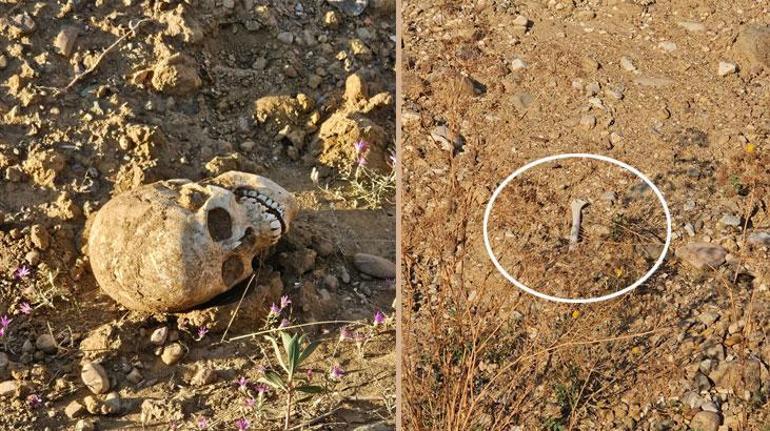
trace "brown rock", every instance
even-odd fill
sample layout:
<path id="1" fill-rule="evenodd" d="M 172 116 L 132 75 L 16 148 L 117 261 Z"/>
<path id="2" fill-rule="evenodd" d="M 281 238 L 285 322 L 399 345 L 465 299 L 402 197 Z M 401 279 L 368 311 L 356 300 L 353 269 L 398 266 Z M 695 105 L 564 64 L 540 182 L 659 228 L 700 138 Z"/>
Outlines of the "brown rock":
<path id="1" fill-rule="evenodd" d="M 5 396 L 12 396 L 16 394 L 20 387 L 18 382 L 14 380 L 7 380 L 9 381 L 0 382 L 0 397 Z"/>
<path id="2" fill-rule="evenodd" d="M 394 263 L 386 259 L 381 257 L 363 253 L 358 253 L 353 257 L 354 264 L 359 271 L 370 276 L 383 279 L 394 279 L 396 276 L 396 268 Z"/>
<path id="3" fill-rule="evenodd" d="M 700 431 L 718 431 L 719 427 L 722 421 L 721 416 L 717 413 L 709 411 L 699 411 L 693 418 L 690 423 L 690 429 Z"/>
<path id="4" fill-rule="evenodd" d="M 34 246 L 41 250 L 45 250 L 50 246 L 51 237 L 47 230 L 43 226 L 39 225 L 33 225 L 30 234 L 30 238 Z"/>
<path id="5" fill-rule="evenodd" d="M 76 40 L 80 32 L 78 28 L 73 26 L 65 26 L 59 33 L 53 42 L 55 47 L 60 54 L 66 57 L 69 57 L 75 45 Z"/>
<path id="6" fill-rule="evenodd" d="M 176 342 L 169 345 L 164 348 L 161 355 L 161 359 L 165 365 L 173 365 L 179 362 L 184 355 L 185 351 L 183 346 L 179 343 Z"/>
<path id="7" fill-rule="evenodd" d="M 81 403 L 76 400 L 72 400 L 65 408 L 65 414 L 68 418 L 72 419 L 82 417 L 86 412 L 85 408 Z"/>
<path id="8" fill-rule="evenodd" d="M 110 382 L 106 372 L 101 364 L 89 362 L 82 366 L 81 374 L 81 378 L 87 387 L 95 394 L 106 393 L 110 387 Z"/>

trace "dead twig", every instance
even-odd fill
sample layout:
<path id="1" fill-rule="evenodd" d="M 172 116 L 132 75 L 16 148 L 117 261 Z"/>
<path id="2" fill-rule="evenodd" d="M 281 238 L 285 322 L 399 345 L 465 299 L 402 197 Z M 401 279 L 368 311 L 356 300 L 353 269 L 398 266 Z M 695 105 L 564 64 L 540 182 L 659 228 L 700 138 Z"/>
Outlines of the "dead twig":
<path id="1" fill-rule="evenodd" d="M 92 66 L 74 77 L 66 86 L 56 91 L 53 97 L 56 97 L 67 92 L 78 82 L 82 79 L 96 70 L 105 56 L 127 38 L 133 36 L 140 25 L 152 19 L 147 18 L 137 21 L 129 21 L 129 30 L 122 36 L 101 52 Z"/>

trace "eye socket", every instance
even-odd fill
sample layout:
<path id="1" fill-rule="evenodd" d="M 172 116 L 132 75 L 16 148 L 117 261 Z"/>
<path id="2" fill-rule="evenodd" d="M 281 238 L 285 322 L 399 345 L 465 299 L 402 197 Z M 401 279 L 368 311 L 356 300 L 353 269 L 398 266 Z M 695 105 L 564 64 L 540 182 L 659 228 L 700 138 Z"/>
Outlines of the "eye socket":
<path id="1" fill-rule="evenodd" d="M 232 219 L 228 212 L 222 208 L 213 208 L 207 212 L 207 225 L 209 233 L 212 239 L 216 241 L 222 241 L 231 238 L 232 234 Z"/>

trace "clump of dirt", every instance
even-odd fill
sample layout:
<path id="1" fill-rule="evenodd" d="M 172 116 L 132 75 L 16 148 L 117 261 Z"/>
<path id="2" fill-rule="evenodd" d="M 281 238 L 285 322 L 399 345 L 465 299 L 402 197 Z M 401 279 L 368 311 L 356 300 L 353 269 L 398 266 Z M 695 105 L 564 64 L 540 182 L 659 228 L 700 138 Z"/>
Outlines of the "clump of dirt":
<path id="1" fill-rule="evenodd" d="M 360 251 L 395 259 L 393 205 L 364 210 L 336 195 L 350 186 L 319 160 L 321 144 L 317 128 L 337 111 L 349 109 L 343 99 L 345 81 L 352 74 L 363 75 L 374 93 L 395 94 L 395 15 L 391 1 L 371 2 L 360 15 L 349 15 L 329 3 L 203 0 L 194 3 L 112 2 L 0 3 L 0 87 L 0 157 L 0 317 L 4 316 L 0 354 L 0 393 L 7 405 L 0 428 L 7 429 L 113 429 L 131 427 L 197 429 L 199 421 L 214 429 L 234 429 L 236 419 L 249 420 L 252 429 L 283 429 L 284 394 L 270 389 L 257 409 L 257 383 L 266 370 L 281 371 L 269 345 L 258 335 L 227 342 L 231 338 L 280 325 L 311 324 L 288 331 L 301 331 L 322 344 L 303 366 L 302 375 L 324 388 L 323 393 L 298 399 L 291 426 L 312 422 L 333 430 L 393 421 L 395 392 L 395 334 L 389 323 L 371 325 L 375 312 L 393 313 L 394 282 L 373 277 L 355 267 L 353 256 Z M 129 313 L 103 294 L 90 272 L 84 246 L 89 220 L 112 196 L 161 179 L 186 178 L 196 181 L 233 169 L 269 177 L 295 194 L 303 210 L 288 235 L 254 265 L 257 276 L 247 289 L 244 284 L 198 309 L 176 314 Z M 302 104 L 297 121 L 278 126 L 253 120 L 255 102 L 285 95 Z M 367 115 L 393 141 L 395 115 L 392 104 Z M 81 377 L 82 360 L 97 361 L 102 370 L 88 386 Z M 288 301 L 268 323 L 263 320 L 273 302 L 284 295 Z M 313 324 L 336 320 L 353 322 L 347 330 L 360 335 L 339 341 L 343 324 Z M 327 377 L 333 365 L 346 371 L 337 381 Z M 234 396 L 234 382 L 242 378 L 250 382 Z M 94 384 L 106 392 L 91 393 Z M 329 188 L 320 190 L 318 179 Z"/>

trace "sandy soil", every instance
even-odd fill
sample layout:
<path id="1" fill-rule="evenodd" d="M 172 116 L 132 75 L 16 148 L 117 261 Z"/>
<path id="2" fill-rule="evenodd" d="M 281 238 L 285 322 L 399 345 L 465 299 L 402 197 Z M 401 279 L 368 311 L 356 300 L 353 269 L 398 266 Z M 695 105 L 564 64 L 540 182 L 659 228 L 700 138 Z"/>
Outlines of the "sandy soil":
<path id="1" fill-rule="evenodd" d="M 407 429 L 584 430 L 766 430 L 770 424 L 770 340 L 768 238 L 768 79 L 769 31 L 752 25 L 767 25 L 767 4 L 754 2 L 628 1 L 495 1 L 461 2 L 437 1 L 404 1 L 403 210 L 403 256 L 405 419 Z M 643 286 L 616 301 L 586 306 L 558 305 L 519 292 L 500 275 L 488 259 L 482 240 L 481 223 L 485 205 L 498 184 L 519 166 L 546 155 L 576 152 L 600 153 L 633 165 L 654 181 L 668 200 L 674 222 L 673 249 L 659 271 Z M 541 223 L 556 231 L 547 233 L 552 241 L 565 235 L 564 207 L 551 223 L 532 201 L 521 223 Z M 546 204 L 553 195 L 561 206 L 571 196 L 559 196 L 560 174 L 541 179 L 552 189 L 540 198 Z M 540 267 L 543 279 L 559 271 Z M 596 268 L 613 261 L 599 258 Z"/>
<path id="2" fill-rule="evenodd" d="M 294 193 L 302 209 L 294 227 L 263 260 L 254 261 L 257 277 L 249 290 L 288 296 L 293 303 L 280 313 L 293 324 L 336 320 L 354 322 L 306 326 L 301 329 L 321 345 L 301 370 L 326 389 L 323 394 L 299 397 L 290 426 L 311 423 L 308 429 L 392 429 L 395 394 L 395 332 L 388 322 L 372 327 L 374 312 L 393 313 L 394 281 L 369 276 L 353 257 L 361 252 L 395 260 L 395 214 L 391 189 L 383 186 L 391 177 L 388 157 L 394 145 L 395 3 L 374 1 L 358 16 L 322 1 L 275 2 L 250 0 L 146 2 L 101 0 L 92 2 L 0 2 L 0 313 L 10 319 L 3 331 L 0 359 L 0 393 L 6 406 L 0 422 L 1 429 L 198 429 L 201 419 L 212 429 L 236 429 L 236 420 L 247 419 L 253 429 L 283 429 L 284 395 L 270 390 L 261 408 L 248 404 L 265 369 L 278 367 L 270 346 L 261 336 L 220 343 L 227 330 L 226 339 L 261 330 L 270 304 L 241 297 L 246 284 L 189 313 L 151 316 L 127 311 L 101 292 L 89 270 L 86 228 L 94 213 L 113 195 L 158 180 L 174 178 L 202 179 L 235 169 L 268 177 Z M 80 376 L 85 362 L 98 362 L 104 371 L 102 393 L 93 394 Z M 368 141 L 367 168 L 359 168 L 355 141 Z M 343 367 L 346 375 L 334 381 L 328 374 L 334 364 Z M 340 329 L 347 325 L 357 334 L 340 341 Z M 379 183 L 377 196 L 367 194 L 374 181 Z M 242 377 L 250 383 L 241 389 L 234 382 Z M 165 340 L 152 335 L 167 330 Z"/>

